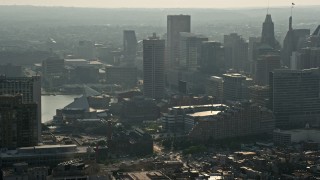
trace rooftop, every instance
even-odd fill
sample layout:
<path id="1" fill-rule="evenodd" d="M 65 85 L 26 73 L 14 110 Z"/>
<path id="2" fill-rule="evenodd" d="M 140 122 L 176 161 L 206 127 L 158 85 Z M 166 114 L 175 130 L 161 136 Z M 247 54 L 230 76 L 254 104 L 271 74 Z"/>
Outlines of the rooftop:
<path id="1" fill-rule="evenodd" d="M 222 111 L 203 111 L 201 112 L 197 112 L 192 114 L 188 114 L 189 116 L 196 117 L 201 117 L 212 116 L 216 115 Z"/>
<path id="2" fill-rule="evenodd" d="M 197 105 L 183 106 L 179 106 L 171 107 L 174 109 L 185 109 L 194 108 L 209 107 L 228 107 L 224 104 L 207 104 L 205 105 Z"/>
<path id="3" fill-rule="evenodd" d="M 248 78 L 246 76 L 238 73 L 226 73 L 228 74 L 223 74 L 224 77 L 238 78 Z"/>
<path id="4" fill-rule="evenodd" d="M 83 59 L 65 59 L 65 61 L 70 62 L 87 62 L 87 60 Z"/>

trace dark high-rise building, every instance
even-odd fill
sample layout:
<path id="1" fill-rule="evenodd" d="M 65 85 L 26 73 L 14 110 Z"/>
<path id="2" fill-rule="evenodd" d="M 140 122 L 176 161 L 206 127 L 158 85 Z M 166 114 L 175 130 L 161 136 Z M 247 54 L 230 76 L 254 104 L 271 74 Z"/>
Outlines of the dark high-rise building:
<path id="1" fill-rule="evenodd" d="M 91 66 L 76 66 L 72 72 L 72 80 L 75 81 L 77 82 L 75 83 L 98 83 L 99 81 L 99 69 L 95 67 Z"/>
<path id="2" fill-rule="evenodd" d="M 247 77 L 244 75 L 236 73 L 231 73 L 229 74 L 223 74 L 223 97 L 224 101 L 240 101 L 248 98 L 248 87 L 253 85 L 253 81 L 252 79 Z"/>
<path id="3" fill-rule="evenodd" d="M 22 103 L 36 103 L 37 107 L 37 121 L 38 125 L 37 126 L 38 130 L 37 135 L 38 133 L 38 138 L 40 141 L 41 131 L 41 81 L 39 76 L 29 77 L 10 77 L 0 76 L 0 95 L 12 95 L 21 94 L 22 96 Z"/>
<path id="4" fill-rule="evenodd" d="M 208 41 L 208 38 L 204 36 L 200 35 L 193 34 L 193 33 L 192 33 L 183 32 L 179 33 L 180 42 L 179 47 L 180 48 L 179 55 L 179 66 L 184 68 L 191 69 L 197 69 L 200 63 L 201 51 L 201 45 L 203 41 Z"/>
<path id="5" fill-rule="evenodd" d="M 37 104 L 33 103 L 22 103 L 22 95 L 11 96 L 13 95 L 0 95 L 0 146 L 3 148 L 11 148 L 22 147 L 33 146 L 37 145 L 38 141 L 38 132 L 37 111 Z"/>
<path id="6" fill-rule="evenodd" d="M 144 96 L 150 98 L 159 99 L 163 98 L 164 94 L 164 70 L 165 48 L 165 40 L 162 40 L 154 33 L 152 37 L 150 37 L 147 39 L 143 40 L 143 62 L 144 84 L 143 86 L 144 90 Z"/>
<path id="7" fill-rule="evenodd" d="M 224 58 L 224 48 L 220 42 L 208 41 L 204 41 L 206 42 L 202 42 L 201 51 L 200 63 L 200 67 L 201 71 L 207 74 L 215 75 L 219 74 L 224 71 L 225 67 Z"/>
<path id="8" fill-rule="evenodd" d="M 124 30 L 123 33 L 123 52 L 126 60 L 131 61 L 133 61 L 135 59 L 137 51 L 137 42 L 136 35 L 134 30 Z"/>
<path id="9" fill-rule="evenodd" d="M 255 73 L 255 61 L 257 60 L 258 52 L 258 47 L 260 44 L 261 38 L 259 37 L 249 37 L 248 50 L 248 60 L 250 64 L 250 73 L 253 74 Z"/>
<path id="10" fill-rule="evenodd" d="M 269 94 L 270 94 L 269 90 L 269 86 L 262 86 L 254 85 L 249 87 L 249 99 L 254 103 L 260 106 L 267 107 L 269 107 Z"/>
<path id="11" fill-rule="evenodd" d="M 121 85 L 125 87 L 132 87 L 136 85 L 137 83 L 137 69 L 136 67 L 126 66 L 109 66 L 105 68 L 106 74 L 106 82 L 109 84 L 117 84 Z"/>
<path id="12" fill-rule="evenodd" d="M 291 56 L 294 51 L 298 51 L 301 47 L 299 47 L 301 44 L 301 42 L 306 40 L 307 36 L 311 35 L 310 34 L 310 30 L 308 29 L 293 29 L 292 24 L 292 16 L 290 16 L 289 21 L 289 29 L 287 33 L 283 43 L 283 47 L 281 51 L 281 57 L 284 65 L 291 67 L 291 63 L 290 62 Z"/>
<path id="13" fill-rule="evenodd" d="M 248 44 L 241 36 L 236 33 L 232 33 L 229 35 L 224 35 L 225 58 L 227 68 L 231 68 L 240 71 L 240 70 L 244 70 L 249 71 L 249 69 L 247 69 L 249 63 L 248 58 Z"/>
<path id="14" fill-rule="evenodd" d="M 79 41 L 77 52 L 77 55 L 81 58 L 83 58 L 89 60 L 94 58 L 94 43 L 91 41 Z"/>
<path id="15" fill-rule="evenodd" d="M 256 68 L 255 69 L 255 83 L 257 83 L 259 85 L 268 85 L 269 81 L 269 73 L 275 69 L 280 69 L 281 65 L 280 64 L 280 56 L 278 55 L 262 55 L 261 57 L 260 55 L 257 61 L 255 61 Z"/>
<path id="16" fill-rule="evenodd" d="M 169 67 L 173 67 L 179 64 L 179 50 L 180 52 L 179 43 L 180 43 L 179 38 L 179 33 L 182 32 L 190 32 L 191 30 L 191 19 L 190 15 L 168 15 L 167 18 L 167 51 L 168 55 L 167 59 Z"/>
<path id="17" fill-rule="evenodd" d="M 311 126 L 320 126 L 319 116 L 320 118 L 320 102 L 319 91 L 320 69 L 293 70 L 283 69 L 281 70 L 275 70 L 270 73 L 270 105 L 276 119 L 276 123 L 277 127 L 286 129 L 291 128 L 303 128 L 307 123 Z"/>
<path id="18" fill-rule="evenodd" d="M 268 45 L 274 49 L 276 49 L 277 43 L 276 39 L 275 38 L 274 28 L 274 24 L 272 20 L 271 14 L 267 14 L 264 22 L 263 25 L 261 39 L 261 43 L 267 45 Z"/>
<path id="19" fill-rule="evenodd" d="M 13 65 L 9 63 L 5 65 L 0 65 L 0 75 L 5 75 L 7 77 L 21 77 L 22 75 L 22 67 L 17 65 Z"/>

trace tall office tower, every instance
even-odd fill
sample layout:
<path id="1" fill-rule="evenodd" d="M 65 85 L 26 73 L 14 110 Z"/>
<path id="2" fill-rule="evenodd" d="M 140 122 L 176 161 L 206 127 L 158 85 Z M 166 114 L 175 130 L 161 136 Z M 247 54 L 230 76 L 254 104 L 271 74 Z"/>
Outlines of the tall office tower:
<path id="1" fill-rule="evenodd" d="M 201 46 L 202 42 L 207 41 L 208 41 L 208 38 L 204 36 L 200 35 L 192 34 L 194 33 L 181 32 L 179 35 L 180 42 L 179 45 L 179 66 L 184 68 L 191 69 L 197 69 L 200 63 L 201 51 Z"/>
<path id="2" fill-rule="evenodd" d="M 281 65 L 280 60 L 280 56 L 278 55 L 262 55 L 264 56 L 259 56 L 258 60 L 255 63 L 256 66 L 255 71 L 255 83 L 259 85 L 268 85 L 269 81 L 269 73 L 274 70 L 276 69 L 280 69 Z"/>
<path id="3" fill-rule="evenodd" d="M 22 95 L 16 95 L 14 96 L 10 95 L 0 95 L 0 146 L 3 148 L 11 148 L 22 147 L 33 146 L 37 145 L 38 141 L 38 132 L 37 111 L 37 104 L 33 103 L 22 103 Z"/>
<path id="4" fill-rule="evenodd" d="M 8 95 L 6 94 L 12 95 L 21 94 L 22 96 L 22 103 L 36 103 L 37 105 L 37 110 L 38 136 L 38 140 L 40 140 L 41 134 L 41 81 L 40 76 L 28 77 L 10 77 L 0 76 L 0 95 Z"/>
<path id="5" fill-rule="evenodd" d="M 271 14 L 267 14 L 265 20 L 263 24 L 261 40 L 262 45 L 263 44 L 268 45 L 274 49 L 277 49 L 277 42 L 275 38 L 274 28 L 274 24 L 271 17 Z"/>
<path id="6" fill-rule="evenodd" d="M 91 41 L 79 41 L 77 52 L 77 54 L 80 58 L 84 58 L 85 59 L 90 60 L 94 58 L 94 43 Z"/>
<path id="7" fill-rule="evenodd" d="M 200 66 L 200 70 L 204 73 L 208 74 L 215 75 L 219 74 L 225 70 L 224 55 L 224 48 L 220 42 L 208 41 L 204 42 L 203 41 L 201 47 Z"/>
<path id="8" fill-rule="evenodd" d="M 283 42 L 283 47 L 281 51 L 281 57 L 284 65 L 288 66 L 286 67 L 291 67 L 290 61 L 292 54 L 294 51 L 298 51 L 301 47 L 300 48 L 302 42 L 306 40 L 306 39 L 310 34 L 310 30 L 308 29 L 293 29 L 292 24 L 292 16 L 290 16 L 289 21 L 289 29 L 287 33 Z"/>
<path id="9" fill-rule="evenodd" d="M 224 35 L 225 58 L 227 64 L 227 68 L 231 68 L 239 71 L 244 70 L 249 71 L 249 69 L 247 69 L 248 65 L 248 44 L 241 36 L 236 33 L 232 33 L 229 35 Z"/>
<path id="10" fill-rule="evenodd" d="M 174 67 L 178 65 L 179 65 L 179 49 L 180 51 L 179 45 L 180 41 L 179 40 L 179 33 L 182 32 L 190 32 L 191 30 L 191 19 L 190 15 L 168 15 L 167 18 L 167 51 L 168 55 L 167 59 L 169 67 Z"/>
<path id="11" fill-rule="evenodd" d="M 311 126 L 320 126 L 319 116 L 320 118 L 320 102 L 319 91 L 320 69 L 293 70 L 283 69 L 281 70 L 275 70 L 270 73 L 270 104 L 275 116 L 276 122 L 277 127 L 286 129 L 291 128 L 303 128 L 307 123 Z"/>
<path id="12" fill-rule="evenodd" d="M 248 50 L 248 58 L 250 69 L 250 74 L 254 74 L 255 72 L 255 62 L 257 58 L 258 54 L 258 47 L 260 44 L 261 38 L 259 37 L 249 37 Z"/>
<path id="13" fill-rule="evenodd" d="M 133 62 L 134 58 L 135 59 L 137 51 L 137 42 L 136 35 L 134 30 L 124 30 L 123 33 L 123 50 L 124 56 L 127 61 L 129 61 Z"/>
<path id="14" fill-rule="evenodd" d="M 253 85 L 253 80 L 241 74 L 235 73 L 232 73 L 228 74 L 223 74 L 223 95 L 224 101 L 238 101 L 243 100 L 248 98 L 248 87 Z"/>
<path id="15" fill-rule="evenodd" d="M 150 37 L 147 39 L 143 40 L 143 62 L 144 84 L 143 86 L 144 90 L 144 96 L 150 98 L 159 99 L 163 98 L 164 94 L 164 70 L 165 48 L 165 40 L 162 40 L 154 33 L 152 37 Z"/>

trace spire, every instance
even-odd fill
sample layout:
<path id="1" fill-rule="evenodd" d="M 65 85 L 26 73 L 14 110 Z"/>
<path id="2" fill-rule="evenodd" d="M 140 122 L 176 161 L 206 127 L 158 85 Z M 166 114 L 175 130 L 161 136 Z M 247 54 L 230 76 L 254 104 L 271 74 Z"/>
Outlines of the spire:
<path id="1" fill-rule="evenodd" d="M 292 25 L 292 16 L 290 16 L 289 19 L 289 31 L 292 31 L 293 30 Z"/>

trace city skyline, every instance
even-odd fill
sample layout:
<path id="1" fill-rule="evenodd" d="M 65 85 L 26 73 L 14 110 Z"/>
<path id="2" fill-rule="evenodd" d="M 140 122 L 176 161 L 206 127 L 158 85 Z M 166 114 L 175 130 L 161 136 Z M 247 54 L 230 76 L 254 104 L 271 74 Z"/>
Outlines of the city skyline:
<path id="1" fill-rule="evenodd" d="M 145 0 L 137 0 L 133 3 L 126 0 L 110 0 L 106 1 L 102 0 L 94 0 L 90 1 L 82 0 L 68 0 L 70 1 L 58 0 L 55 1 L 49 0 L 0 0 L 0 5 L 22 5 L 45 6 L 55 6 L 78 7 L 86 7 L 109 8 L 228 8 L 263 7 L 267 8 L 268 3 L 270 7 L 285 6 L 290 6 L 293 1 L 297 5 L 302 6 L 320 5 L 320 2 L 316 0 L 294 0 L 296 1 L 286 0 L 268 0 L 262 0 L 258 1 L 252 0 L 243 0 L 239 2 L 235 0 L 200 0 L 196 2 L 188 0 L 172 0 L 152 1 L 152 2 Z"/>

